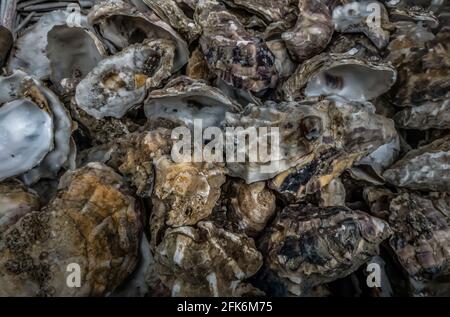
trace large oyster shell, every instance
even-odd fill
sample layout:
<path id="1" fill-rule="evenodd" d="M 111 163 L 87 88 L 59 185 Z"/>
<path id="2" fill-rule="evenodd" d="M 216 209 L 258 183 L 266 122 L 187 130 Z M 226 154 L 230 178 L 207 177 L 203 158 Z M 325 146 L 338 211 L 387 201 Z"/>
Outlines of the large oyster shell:
<path id="1" fill-rule="evenodd" d="M 443 191 L 443 192 L 450 191 L 450 165 L 448 164 L 450 157 L 450 136 L 446 136 L 431 143 L 409 152 L 387 170 L 383 173 L 383 177 L 390 183 L 396 186 L 420 190 Z"/>
<path id="2" fill-rule="evenodd" d="M 11 117 L 1 125 L 3 130 L 2 137 L 2 155 L 6 155 L 1 159 L 5 174 L 0 176 L 0 179 L 18 175 L 27 172 L 23 176 L 25 183 L 31 184 L 44 177 L 55 177 L 63 165 L 67 164 L 74 150 L 71 144 L 72 122 L 65 109 L 54 93 L 33 78 L 20 71 L 16 71 L 9 77 L 0 77 L 0 104 L 5 103 L 0 109 L 4 114 L 3 119 L 6 120 L 6 114 Z M 35 142 L 37 137 L 40 142 Z"/>
<path id="3" fill-rule="evenodd" d="M 238 18 L 227 10 L 215 0 L 199 0 L 195 13 L 195 20 L 202 26 L 203 32 L 200 38 L 200 44 L 209 66 L 212 71 L 220 78 L 236 88 L 248 90 L 254 92 L 258 92 L 268 88 L 273 88 L 277 81 L 277 76 L 274 61 L 274 57 L 262 39 L 252 36 L 244 27 Z"/>
<path id="4" fill-rule="evenodd" d="M 170 26 L 160 19 L 151 11 L 141 12 L 135 7 L 121 0 L 103 0 L 95 5 L 88 15 L 88 21 L 100 34 L 109 44 L 109 48 L 114 52 L 125 48 L 132 44 L 141 43 L 145 40 L 160 40 L 164 39 L 172 42 L 175 47 L 173 67 L 172 72 L 179 70 L 187 62 L 189 55 L 187 44 Z"/>
<path id="5" fill-rule="evenodd" d="M 115 55 L 104 59 L 81 81 L 77 87 L 75 97 L 78 106 L 89 114 L 98 119 L 110 116 L 120 118 L 130 109 L 143 101 L 147 94 L 148 89 L 158 87 L 164 79 L 168 78 L 171 74 L 174 56 L 174 47 L 171 41 L 164 40 L 147 41 L 142 44 L 136 44 L 128 47 Z"/>
<path id="6" fill-rule="evenodd" d="M 314 286 L 332 281 L 346 276 L 357 269 L 374 255 L 378 253 L 379 244 L 390 236 L 391 230 L 386 222 L 359 211 L 354 211 L 344 207 L 334 207 L 322 208 L 309 205 L 293 205 L 285 208 L 277 217 L 262 239 L 260 248 L 265 258 L 265 269 L 273 273 L 275 281 L 271 283 L 262 283 L 271 293 L 276 286 L 276 296 L 292 295 L 301 296 Z"/>
<path id="7" fill-rule="evenodd" d="M 123 183 L 122 177 L 109 168 L 97 163 L 89 165 L 79 170 L 65 174 L 61 179 L 57 195 L 48 206 L 41 211 L 30 212 L 1 234 L 0 245 L 0 278 L 1 284 L 0 295 L 7 296 L 98 296 L 110 293 L 130 274 L 136 265 L 141 228 L 140 212 L 137 203 Z M 78 264 L 81 270 L 81 287 L 70 288 L 66 283 L 68 265 L 73 263 Z"/>
<path id="8" fill-rule="evenodd" d="M 324 53 L 316 56 L 307 61 L 299 66 L 292 76 L 282 85 L 282 89 L 284 96 L 287 100 L 295 100 L 307 97 L 333 96 L 336 95 L 349 100 L 362 102 L 373 99 L 388 91 L 394 85 L 397 75 L 395 68 L 388 63 L 363 59 L 354 55 L 359 51 L 356 48 L 344 54 Z"/>
<path id="9" fill-rule="evenodd" d="M 246 286 L 242 281 L 256 273 L 262 265 L 262 257 L 256 248 L 253 240 L 243 235 L 233 233 L 217 227 L 211 222 L 199 222 L 196 228 L 186 226 L 168 230 L 155 253 L 156 269 L 163 283 L 171 290 L 172 296 L 238 296 L 245 290 Z"/>
<path id="10" fill-rule="evenodd" d="M 182 125 L 185 125 L 193 129 L 194 119 L 201 119 L 203 128 L 220 126 L 225 117 L 225 112 L 231 112 L 241 109 L 218 89 L 210 86 L 200 81 L 196 81 L 185 76 L 181 76 L 169 82 L 163 89 L 152 91 L 148 96 L 144 104 L 145 113 L 148 118 L 154 120 L 161 118 L 173 121 Z"/>

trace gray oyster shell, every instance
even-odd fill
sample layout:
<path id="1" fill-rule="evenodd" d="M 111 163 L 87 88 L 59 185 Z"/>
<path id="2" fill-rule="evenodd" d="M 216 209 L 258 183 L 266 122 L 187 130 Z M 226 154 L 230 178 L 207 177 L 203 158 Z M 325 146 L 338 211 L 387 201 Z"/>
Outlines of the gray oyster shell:
<path id="1" fill-rule="evenodd" d="M 450 136 L 446 136 L 422 147 L 410 151 L 383 173 L 383 177 L 390 183 L 400 187 L 405 187 L 411 189 L 421 190 L 440 191 L 445 192 L 450 190 L 450 164 L 448 164 L 450 155 Z"/>
<path id="2" fill-rule="evenodd" d="M 175 48 L 175 56 L 172 71 L 174 72 L 180 69 L 187 62 L 189 55 L 187 44 L 182 37 L 166 23 L 159 18 L 151 11 L 141 12 L 135 7 L 121 0 L 104 0 L 95 5 L 88 15 L 88 23 L 98 31 L 102 38 L 108 42 L 110 50 L 114 53 L 123 49 L 133 44 L 141 43 L 145 40 L 149 41 L 156 40 L 163 40 L 172 41 Z"/>
<path id="3" fill-rule="evenodd" d="M 241 22 L 236 16 L 224 9 L 226 8 L 214 0 L 200 0 L 196 8 L 195 15 L 195 19 L 202 28 L 203 32 L 200 38 L 200 44 L 204 55 L 212 72 L 224 81 L 235 88 L 248 90 L 254 92 L 258 92 L 275 86 L 277 81 L 277 75 L 274 61 L 274 57 L 262 39 L 252 36 L 244 27 Z"/>
<path id="4" fill-rule="evenodd" d="M 279 285 L 276 296 L 284 296 L 288 295 L 303 296 L 314 286 L 339 279 L 355 271 L 370 258 L 378 253 L 379 244 L 391 235 L 391 230 L 386 222 L 359 211 L 354 211 L 344 207 L 334 207 L 322 208 L 309 205 L 293 205 L 285 208 L 276 218 L 265 234 L 260 243 L 260 248 L 265 260 L 265 269 L 273 274 L 274 282 Z"/>
<path id="5" fill-rule="evenodd" d="M 56 25 L 48 32 L 47 39 L 47 57 L 50 62 L 50 79 L 61 94 L 68 94 L 74 92 L 77 85 L 98 63 L 102 59 L 107 56 L 106 49 L 97 37 L 90 31 L 85 28 L 65 25 Z"/>
<path id="6" fill-rule="evenodd" d="M 395 68 L 390 64 L 377 61 L 373 61 L 356 57 L 357 49 L 344 54 L 324 53 L 314 57 L 299 66 L 292 76 L 281 87 L 285 99 L 290 100 L 297 100 L 305 97 L 338 96 L 348 100 L 362 102 L 373 99 L 388 91 L 395 83 L 397 76 Z"/>
<path id="7" fill-rule="evenodd" d="M 75 99 L 78 106 L 96 119 L 100 119 L 109 116 L 117 118 L 123 117 L 128 110 L 137 105 L 143 102 L 149 89 L 158 87 L 164 79 L 167 79 L 171 74 L 174 58 L 174 47 L 171 41 L 163 40 L 147 41 L 141 44 L 131 45 L 117 54 L 104 59 L 79 83 L 76 89 Z"/>
<path id="8" fill-rule="evenodd" d="M 194 120 L 201 119 L 203 128 L 214 126 L 220 126 L 225 118 L 225 112 L 236 112 L 240 110 L 240 106 L 236 105 L 218 89 L 210 86 L 200 81 L 196 81 L 185 76 L 181 76 L 169 82 L 163 89 L 151 91 L 144 103 L 144 108 L 147 118 L 155 120 L 161 118 L 173 121 L 182 125 L 185 125 L 193 129 Z"/>

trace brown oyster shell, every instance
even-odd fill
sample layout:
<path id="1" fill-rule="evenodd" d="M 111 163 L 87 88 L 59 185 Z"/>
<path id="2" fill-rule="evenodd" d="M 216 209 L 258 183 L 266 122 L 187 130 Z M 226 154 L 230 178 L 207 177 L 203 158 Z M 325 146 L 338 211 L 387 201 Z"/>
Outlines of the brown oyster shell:
<path id="1" fill-rule="evenodd" d="M 227 11 L 224 7 L 214 0 L 201 0 L 196 8 L 195 19 L 202 28 L 203 32 L 200 38 L 200 44 L 204 55 L 212 72 L 230 85 L 236 88 L 257 92 L 274 87 L 277 81 L 277 75 L 274 61 L 274 57 L 262 39 L 252 36 L 244 27 L 239 19 L 234 15 Z"/>
<path id="2" fill-rule="evenodd" d="M 9 52 L 13 44 L 13 37 L 10 30 L 5 27 L 6 26 L 0 25 L 0 67 L 2 67 L 3 66 L 5 62 Z"/>
<path id="3" fill-rule="evenodd" d="M 293 205 L 285 208 L 278 216 L 266 233 L 261 242 L 261 248 L 265 261 L 265 269 L 271 271 L 272 275 L 278 286 L 278 291 L 282 296 L 291 295 L 301 296 L 314 286 L 332 281 L 346 276 L 356 270 L 374 255 L 378 253 L 379 244 L 390 236 L 391 230 L 386 222 L 359 211 L 353 211 L 345 207 L 334 207 L 322 208 L 309 205 Z"/>
<path id="4" fill-rule="evenodd" d="M 302 61 L 311 57 L 325 49 L 331 39 L 334 29 L 331 14 L 332 1 L 324 0 L 299 0 L 299 13 L 297 22 L 294 28 L 282 34 L 282 38 L 285 42 L 287 47 L 293 56 L 298 60 Z"/>
<path id="5" fill-rule="evenodd" d="M 266 187 L 265 182 L 258 182 L 251 184 L 246 184 L 244 181 L 241 180 L 231 183 L 230 200 L 230 208 L 228 218 L 241 230 L 248 236 L 253 237 L 262 231 L 275 213 L 276 207 L 276 198 L 272 191 Z"/>
<path id="6" fill-rule="evenodd" d="M 244 235 L 233 233 L 217 227 L 211 222 L 199 222 L 196 228 L 186 226 L 167 230 L 164 237 L 155 254 L 156 270 L 164 284 L 171 290 L 172 296 L 238 296 L 243 293 L 256 292 L 249 285 L 245 285 L 243 281 L 256 273 L 262 265 L 262 257 L 256 248 L 253 239 L 249 238 Z"/>
<path id="7" fill-rule="evenodd" d="M 450 175 L 449 171 L 450 147 L 450 136 L 446 136 L 429 144 L 410 151 L 387 170 L 383 173 L 383 177 L 390 183 L 400 187 L 405 187 L 411 189 L 437 191 L 450 191 Z"/>
<path id="8" fill-rule="evenodd" d="M 48 206 L 41 211 L 29 212 L 2 234 L 0 241 L 0 278 L 2 287 L 0 291 L 1 296 L 44 296 L 97 296 L 107 294 L 115 289 L 133 270 L 137 262 L 140 233 L 142 227 L 138 205 L 123 182 L 122 177 L 106 166 L 96 163 L 92 163 L 81 169 L 67 173 L 61 179 L 57 195 Z M 71 263 L 76 263 L 81 267 L 82 279 L 80 288 L 71 288 L 66 284 L 67 266 Z"/>

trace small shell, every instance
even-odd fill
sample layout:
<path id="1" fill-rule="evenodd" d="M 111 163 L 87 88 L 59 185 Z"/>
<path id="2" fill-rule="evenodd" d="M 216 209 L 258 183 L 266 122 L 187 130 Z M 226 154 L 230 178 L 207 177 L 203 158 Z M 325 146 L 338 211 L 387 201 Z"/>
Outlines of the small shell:
<path id="1" fill-rule="evenodd" d="M 390 236 L 391 232 L 387 223 L 379 219 L 358 211 L 354 211 L 344 207 L 334 207 L 322 208 L 309 205 L 293 205 L 285 208 L 277 217 L 262 239 L 260 247 L 265 259 L 265 269 L 271 271 L 275 280 L 272 284 L 278 284 L 278 296 L 294 295 L 301 296 L 317 285 L 330 282 L 346 276 L 355 271 L 370 258 L 378 253 L 379 244 Z M 261 284 L 267 284 L 263 280 Z"/>
<path id="2" fill-rule="evenodd" d="M 200 0 L 196 9 L 195 20 L 201 25 L 203 32 L 200 38 L 200 44 L 209 66 L 212 71 L 220 78 L 236 88 L 249 90 L 253 92 L 257 92 L 274 87 L 277 81 L 277 76 L 274 63 L 275 59 L 265 43 L 259 38 L 252 36 L 244 27 L 239 19 L 234 15 L 228 12 L 224 7 L 214 0 Z"/>
<path id="3" fill-rule="evenodd" d="M 443 192 L 450 191 L 450 164 L 448 164 L 450 157 L 450 136 L 446 136 L 420 148 L 410 151 L 403 157 L 383 173 L 383 177 L 390 183 L 400 187 L 405 187 L 411 189 L 422 190 L 441 191 Z"/>
<path id="4" fill-rule="evenodd" d="M 153 41 L 154 40 L 164 40 L 171 41 L 175 47 L 175 56 L 172 71 L 175 72 L 181 68 L 187 62 L 189 55 L 187 44 L 180 36 L 177 32 L 173 30 L 170 26 L 160 19 L 151 11 L 141 12 L 133 6 L 121 0 L 104 0 L 95 5 L 88 15 L 88 22 L 99 32 L 102 37 L 110 43 L 110 49 L 114 54 L 116 50 L 121 50 L 133 44 L 141 43 L 145 40 Z"/>
<path id="5" fill-rule="evenodd" d="M 0 296 L 99 296 L 108 294 L 121 284 L 134 268 L 138 260 L 138 249 L 142 226 L 138 207 L 128 188 L 124 186 L 122 177 L 106 166 L 96 163 L 76 171 L 65 174 L 61 179 L 57 195 L 48 206 L 41 211 L 29 212 L 1 235 L 0 244 Z M 68 268 L 73 269 L 73 263 L 78 264 L 82 273 L 82 287 L 67 287 L 66 280 Z"/>
<path id="6" fill-rule="evenodd" d="M 293 29 L 282 34 L 282 38 L 285 42 L 287 47 L 293 56 L 302 61 L 311 57 L 325 49 L 331 39 L 334 29 L 331 15 L 330 4 L 328 4 L 323 0 L 299 0 L 299 9 L 300 11 L 297 23 Z"/>
<path id="7" fill-rule="evenodd" d="M 81 81 L 77 87 L 75 97 L 78 106 L 89 114 L 98 119 L 110 116 L 117 118 L 123 117 L 128 110 L 142 102 L 146 96 L 148 89 L 158 87 L 164 79 L 168 78 L 171 74 L 174 56 L 174 47 L 171 41 L 163 40 L 158 40 L 132 45 L 118 53 L 99 62 L 97 66 Z"/>
<path id="8" fill-rule="evenodd" d="M 199 222 L 196 228 L 186 226 L 167 230 L 164 237 L 155 254 L 155 259 L 157 264 L 156 269 L 162 281 L 171 291 L 172 296 L 237 296 L 250 287 L 242 282 L 256 273 L 262 265 L 262 257 L 256 248 L 253 239 L 249 238 L 244 235 L 233 233 L 217 227 L 211 222 Z"/>
<path id="9" fill-rule="evenodd" d="M 225 118 L 225 113 L 240 110 L 235 104 L 218 89 L 210 86 L 202 82 L 193 80 L 185 76 L 181 76 L 169 82 L 163 89 L 152 91 L 149 95 L 144 104 L 144 108 L 147 118 L 155 120 L 161 118 L 173 121 L 181 125 L 185 125 L 193 129 L 194 120 L 201 119 L 203 128 L 220 126 Z"/>
<path id="10" fill-rule="evenodd" d="M 377 62 L 359 58 L 354 56 L 358 50 L 356 49 L 345 54 L 322 54 L 314 57 L 299 66 L 293 75 L 283 84 L 282 89 L 284 95 L 287 100 L 295 100 L 310 97 L 331 96 L 336 95 L 348 100 L 362 102 L 374 99 L 387 91 L 394 85 L 397 75 L 395 68 L 388 63 Z"/>

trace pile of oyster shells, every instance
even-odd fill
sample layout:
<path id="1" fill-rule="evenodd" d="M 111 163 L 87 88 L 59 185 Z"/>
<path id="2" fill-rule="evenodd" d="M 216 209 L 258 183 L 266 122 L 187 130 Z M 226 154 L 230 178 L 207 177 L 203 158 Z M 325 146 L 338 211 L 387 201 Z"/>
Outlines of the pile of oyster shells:
<path id="1" fill-rule="evenodd" d="M 7 0 L 0 3 L 0 153 L 0 296 L 423 296 L 450 295 L 450 5 L 444 1 L 434 0 L 131 0 L 67 1 L 67 9 L 60 2 Z M 173 128 L 183 126 L 192 129 L 196 119 L 202 119 L 203 127 L 279 127 L 281 152 L 275 172 L 262 174 L 260 162 L 176 162 L 171 158 Z M 66 282 L 73 263 L 81 269 L 81 284 L 74 287 Z M 381 282 L 374 286 L 367 283 L 370 263 L 381 269 Z"/>

